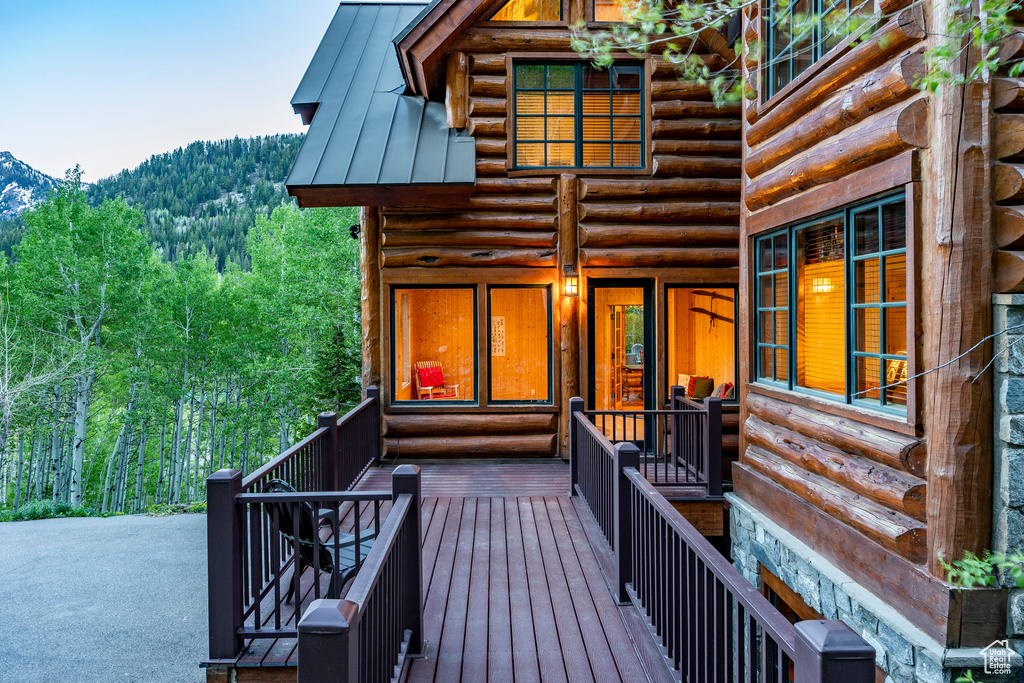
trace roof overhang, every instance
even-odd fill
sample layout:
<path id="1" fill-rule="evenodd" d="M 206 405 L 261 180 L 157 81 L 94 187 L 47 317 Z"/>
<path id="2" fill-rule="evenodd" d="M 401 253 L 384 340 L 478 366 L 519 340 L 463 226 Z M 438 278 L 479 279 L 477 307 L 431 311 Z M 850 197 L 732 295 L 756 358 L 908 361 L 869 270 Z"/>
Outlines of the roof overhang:
<path id="1" fill-rule="evenodd" d="M 434 208 L 468 201 L 474 189 L 474 183 L 455 184 L 352 185 L 338 186 L 288 186 L 289 195 L 296 197 L 299 206 L 305 208 L 347 206 L 377 206 Z"/>

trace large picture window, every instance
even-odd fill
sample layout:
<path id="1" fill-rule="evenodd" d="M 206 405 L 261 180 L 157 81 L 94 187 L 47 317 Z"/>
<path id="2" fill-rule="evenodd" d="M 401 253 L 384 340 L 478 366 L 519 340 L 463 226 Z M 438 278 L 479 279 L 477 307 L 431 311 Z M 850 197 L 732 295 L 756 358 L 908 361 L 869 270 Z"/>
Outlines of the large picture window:
<path id="1" fill-rule="evenodd" d="M 599 70 L 587 63 L 562 63 L 558 64 L 516 64 L 514 70 L 514 167 L 519 168 L 642 168 L 644 163 L 643 71 L 641 65 L 619 65 Z"/>
<path id="2" fill-rule="evenodd" d="M 907 368 L 907 288 L 905 199 L 902 195 L 854 207 L 805 224 L 795 225 L 755 239 L 756 373 L 757 380 L 840 397 L 848 402 L 905 409 Z"/>
<path id="3" fill-rule="evenodd" d="M 488 289 L 490 317 L 489 339 L 490 345 L 490 402 L 534 402 L 547 403 L 551 401 L 551 316 L 549 287 L 492 287 Z"/>
<path id="4" fill-rule="evenodd" d="M 561 19 L 561 0 L 508 0 L 490 17 L 490 21 L 549 21 L 556 22 Z"/>
<path id="5" fill-rule="evenodd" d="M 669 287 L 667 291 L 667 350 L 668 386 L 677 385 L 683 386 L 685 391 L 694 390 L 693 398 L 712 396 L 726 400 L 735 400 L 738 395 L 736 388 L 736 290 L 732 288 L 707 288 Z"/>
<path id="6" fill-rule="evenodd" d="M 392 313 L 393 396 L 396 401 L 475 401 L 476 351 L 476 305 L 475 288 L 393 288 Z"/>

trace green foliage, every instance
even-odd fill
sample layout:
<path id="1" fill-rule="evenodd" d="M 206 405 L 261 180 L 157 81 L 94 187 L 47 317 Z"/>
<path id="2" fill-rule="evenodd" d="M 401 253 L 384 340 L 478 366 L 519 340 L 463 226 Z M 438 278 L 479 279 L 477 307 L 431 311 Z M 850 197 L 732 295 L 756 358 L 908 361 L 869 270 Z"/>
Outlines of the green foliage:
<path id="1" fill-rule="evenodd" d="M 996 586 L 1001 578 L 1008 578 L 1014 581 L 1018 587 L 1024 589 L 1024 553 L 1018 550 L 1011 553 L 993 553 L 987 550 L 980 557 L 968 551 L 964 553 L 963 557 L 949 564 L 942 560 L 942 566 L 947 571 L 947 581 L 958 588 L 966 588 Z"/>
<path id="2" fill-rule="evenodd" d="M 67 501 L 34 500 L 16 509 L 10 510 L 0 510 L 0 522 L 25 521 L 53 518 L 84 517 L 102 517 L 110 516 L 90 507 L 74 507 Z"/>
<path id="3" fill-rule="evenodd" d="M 161 517 L 182 514 L 205 514 L 207 511 L 207 505 L 205 501 L 200 501 L 189 504 L 156 504 L 149 507 L 145 512 L 148 516 Z"/>

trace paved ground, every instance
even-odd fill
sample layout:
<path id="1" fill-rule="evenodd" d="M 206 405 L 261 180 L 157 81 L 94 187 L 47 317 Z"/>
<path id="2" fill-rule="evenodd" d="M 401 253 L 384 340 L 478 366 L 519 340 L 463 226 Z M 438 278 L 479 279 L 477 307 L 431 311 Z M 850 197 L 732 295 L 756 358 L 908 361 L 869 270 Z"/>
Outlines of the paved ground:
<path id="1" fill-rule="evenodd" d="M 117 683 L 142 682 L 190 683 L 206 680 L 198 664 L 207 651 L 206 516 L 193 514 L 158 518 L 139 516 L 48 520 L 0 523 L 0 682 L 22 683 L 60 681 Z"/>

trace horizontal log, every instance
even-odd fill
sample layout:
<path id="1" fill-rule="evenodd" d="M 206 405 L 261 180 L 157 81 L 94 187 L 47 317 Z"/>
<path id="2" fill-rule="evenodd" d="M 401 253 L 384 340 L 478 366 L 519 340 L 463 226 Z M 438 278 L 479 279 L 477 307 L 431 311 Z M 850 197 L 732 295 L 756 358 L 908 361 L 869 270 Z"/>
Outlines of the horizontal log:
<path id="1" fill-rule="evenodd" d="M 511 266 L 534 267 L 553 267 L 557 265 L 557 253 L 555 248 L 530 249 L 504 248 L 399 248 L 382 250 L 382 267 L 437 267 L 460 266 Z"/>
<path id="2" fill-rule="evenodd" d="M 434 458 L 462 456 L 547 456 L 555 454 L 556 434 L 537 434 L 527 435 L 510 434 L 498 436 L 451 436 L 429 437 L 385 438 L 386 455 L 390 457 Z"/>
<path id="3" fill-rule="evenodd" d="M 723 177 L 728 178 L 739 177 L 741 170 L 741 159 L 723 159 L 711 157 L 698 157 L 657 155 L 654 158 L 654 175 L 658 177 Z"/>
<path id="4" fill-rule="evenodd" d="M 711 102 L 712 98 L 710 87 L 706 85 L 702 85 L 688 81 L 683 81 L 673 78 L 671 79 L 652 79 L 651 88 L 651 97 L 654 102 L 682 100 Z"/>
<path id="5" fill-rule="evenodd" d="M 507 100 L 504 98 L 488 97 L 471 97 L 469 101 L 469 115 L 479 117 L 504 117 L 507 113 Z"/>
<path id="6" fill-rule="evenodd" d="M 506 118 L 488 118 L 470 117 L 469 122 L 469 131 L 471 136 L 493 136 L 497 137 L 506 135 Z"/>
<path id="7" fill-rule="evenodd" d="M 693 179 L 685 178 L 671 179 L 631 180 L 600 178 L 580 178 L 579 201 L 599 199 L 646 198 L 652 197 L 665 198 L 684 198 L 690 196 L 704 197 L 710 195 L 721 195 L 738 196 L 740 189 L 740 179 Z"/>
<path id="8" fill-rule="evenodd" d="M 483 227 L 494 229 L 500 228 L 521 230 L 528 229 L 556 230 L 556 215 L 534 214 L 519 214 L 507 212 L 468 212 L 466 213 L 403 213 L 399 214 L 385 213 L 383 229 L 387 231 L 396 230 L 447 229 L 479 229 Z"/>
<path id="9" fill-rule="evenodd" d="M 735 247 L 715 247 L 711 248 L 693 247 L 682 247 L 668 248 L 663 247 L 654 249 L 594 249 L 580 248 L 581 264 L 592 267 L 737 267 L 739 260 L 739 249 Z"/>
<path id="10" fill-rule="evenodd" d="M 682 221 L 694 221 L 716 223 L 735 224 L 739 219 L 739 206 L 737 202 L 717 201 L 695 201 L 689 202 L 635 203 L 616 203 L 612 204 L 582 203 L 579 209 L 579 221 L 614 223 L 634 221 L 656 223 Z"/>
<path id="11" fill-rule="evenodd" d="M 628 225 L 580 225 L 579 246 L 596 247 L 660 246 L 686 246 L 735 245 L 739 237 L 739 227 L 727 225 L 689 226 L 666 226 Z"/>
<path id="12" fill-rule="evenodd" d="M 1024 114 L 1000 114 L 993 117 L 993 144 L 992 155 L 995 160 L 1021 160 L 1024 156 Z"/>
<path id="13" fill-rule="evenodd" d="M 889 509 L 848 489 L 786 461 L 756 446 L 748 446 L 743 459 L 744 463 L 830 516 L 850 526 L 885 548 L 915 563 L 923 563 L 927 558 L 926 527 L 912 518 Z"/>
<path id="14" fill-rule="evenodd" d="M 1005 64 L 1014 61 L 1019 61 L 1024 55 L 1024 34 L 1020 31 L 1014 31 L 1000 41 L 997 56 L 999 62 Z"/>
<path id="15" fill-rule="evenodd" d="M 558 177 L 518 177 L 516 178 L 488 178 L 478 179 L 475 186 L 476 193 L 497 193 L 508 194 L 557 192 Z"/>
<path id="16" fill-rule="evenodd" d="M 998 163 L 993 165 L 992 176 L 992 190 L 994 202 L 1017 202 L 1024 201 L 1024 166 L 1020 165 L 1004 163 Z"/>
<path id="17" fill-rule="evenodd" d="M 840 132 L 906 98 L 917 91 L 913 83 L 924 70 L 922 54 L 918 52 L 913 52 L 862 79 L 858 84 L 838 98 L 834 99 L 820 109 L 813 111 L 748 153 L 744 168 L 749 178 L 755 178 L 786 160 L 824 140 L 836 136 Z"/>
<path id="18" fill-rule="evenodd" d="M 496 97 L 505 98 L 507 94 L 506 87 L 506 80 L 505 76 L 491 75 L 482 75 L 474 74 L 469 77 L 469 92 L 472 97 Z"/>
<path id="19" fill-rule="evenodd" d="M 928 105 L 926 99 L 917 99 L 899 109 L 887 112 L 877 119 L 869 119 L 846 135 L 815 148 L 796 160 L 761 176 L 747 185 L 745 203 L 752 212 L 816 186 L 820 186 L 893 157 L 909 149 L 926 147 L 928 143 Z"/>
<path id="20" fill-rule="evenodd" d="M 482 158 L 476 160 L 476 174 L 478 178 L 482 176 L 493 176 L 504 175 L 506 172 L 506 159 L 490 158 Z"/>
<path id="21" fill-rule="evenodd" d="M 678 78 L 680 72 L 678 66 L 661 58 L 655 58 L 655 65 L 651 76 L 655 79 Z M 720 55 L 709 53 L 696 49 L 693 54 L 697 56 L 701 61 L 713 71 L 719 71 L 729 65 L 728 62 Z M 674 41 L 672 42 L 681 46 L 684 50 L 689 45 L 689 41 L 685 40 L 678 42 Z"/>
<path id="22" fill-rule="evenodd" d="M 653 141 L 653 151 L 655 155 L 709 156 L 724 158 L 740 158 L 742 151 L 742 142 L 738 140 L 686 140 L 658 139 Z"/>
<path id="23" fill-rule="evenodd" d="M 385 232 L 381 243 L 386 247 L 466 246 L 481 247 L 503 246 L 518 247 L 557 247 L 557 234 L 553 232 L 498 230 L 423 230 L 419 231 Z"/>
<path id="24" fill-rule="evenodd" d="M 558 429 L 558 415 L 554 413 L 505 414 L 481 414 L 451 413 L 449 414 L 424 414 L 384 415 L 385 435 L 390 438 L 404 437 L 482 435 L 504 434 L 505 435 L 551 433 Z"/>
<path id="25" fill-rule="evenodd" d="M 1002 248 L 1024 247 L 1024 206 L 997 206 L 993 208 L 994 228 L 994 240 L 997 247 Z"/>
<path id="26" fill-rule="evenodd" d="M 865 72 L 879 67 L 894 55 L 925 37 L 925 31 L 916 9 L 908 9 L 901 12 L 872 34 L 870 38 L 858 44 L 768 112 L 756 123 L 747 130 L 747 144 L 753 147 L 759 144 L 816 107 Z"/>
<path id="27" fill-rule="evenodd" d="M 469 54 L 469 71 L 474 74 L 479 73 L 502 74 L 506 74 L 506 65 L 505 56 L 500 54 Z"/>
<path id="28" fill-rule="evenodd" d="M 730 120 L 698 120 L 675 120 L 657 119 L 652 122 L 652 133 L 655 138 L 695 138 L 738 139 L 741 132 L 741 123 L 738 119 Z"/>
<path id="29" fill-rule="evenodd" d="M 847 453 L 790 430 L 764 422 L 755 416 L 749 416 L 744 425 L 744 434 L 750 443 L 761 447 L 809 471 L 824 477 L 872 500 L 920 521 L 924 521 L 926 517 L 925 480 L 901 470 L 885 466 L 863 457 Z"/>
<path id="30" fill-rule="evenodd" d="M 506 138 L 497 138 L 475 137 L 475 148 L 478 157 L 491 156 L 507 158 L 506 143 Z"/>
<path id="31" fill-rule="evenodd" d="M 993 78 L 991 86 L 992 109 L 1013 112 L 1024 112 L 1024 79 L 1004 77 L 1006 78 Z"/>
<path id="32" fill-rule="evenodd" d="M 495 210 L 506 210 L 518 213 L 529 212 L 541 213 L 556 210 L 557 199 L 553 196 L 547 195 L 528 195 L 476 194 L 468 199 L 468 207 L 472 209 Z"/>
<path id="33" fill-rule="evenodd" d="M 532 28 L 528 31 L 518 30 L 510 30 L 506 28 L 491 28 L 475 27 L 467 30 L 453 42 L 449 49 L 475 53 L 538 52 L 566 52 L 571 54 L 571 32 L 564 29 L 540 28 Z"/>
<path id="34" fill-rule="evenodd" d="M 671 101 L 655 101 L 652 105 L 652 118 L 657 119 L 724 118 L 738 116 L 740 112 L 739 103 L 725 103 L 720 106 L 712 102 L 707 102 L 680 100 Z"/>
<path id="35" fill-rule="evenodd" d="M 994 290 L 998 293 L 1019 293 L 1024 292 L 1024 252 L 1020 251 L 996 250 L 994 254 L 994 273 L 995 277 Z"/>
<path id="36" fill-rule="evenodd" d="M 747 406 L 749 413 L 768 423 L 789 429 L 848 453 L 865 457 L 890 467 L 903 470 L 919 477 L 925 476 L 926 449 L 924 443 L 919 439 L 860 423 L 752 392 L 747 393 Z"/>

